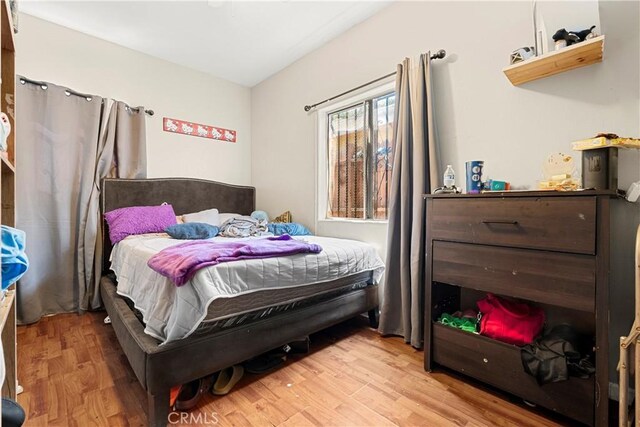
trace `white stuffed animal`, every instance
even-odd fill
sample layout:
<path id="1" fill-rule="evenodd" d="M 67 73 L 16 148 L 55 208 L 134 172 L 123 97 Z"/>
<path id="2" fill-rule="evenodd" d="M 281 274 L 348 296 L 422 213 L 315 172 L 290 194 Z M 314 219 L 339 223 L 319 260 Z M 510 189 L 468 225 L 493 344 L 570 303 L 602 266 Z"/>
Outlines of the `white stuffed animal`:
<path id="1" fill-rule="evenodd" d="M 0 115 L 0 151 L 7 151 L 8 147 L 7 143 L 7 139 L 11 131 L 11 124 L 7 115 L 3 111 Z"/>

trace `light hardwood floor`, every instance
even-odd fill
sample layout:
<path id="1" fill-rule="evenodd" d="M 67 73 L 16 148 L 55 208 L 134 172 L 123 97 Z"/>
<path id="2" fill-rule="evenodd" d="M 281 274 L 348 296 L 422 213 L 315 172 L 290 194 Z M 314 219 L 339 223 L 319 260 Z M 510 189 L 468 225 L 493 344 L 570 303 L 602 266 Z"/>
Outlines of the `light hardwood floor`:
<path id="1" fill-rule="evenodd" d="M 265 375 L 246 375 L 230 394 L 220 397 L 207 394 L 188 420 L 193 425 L 250 426 L 450 426 L 554 426 L 559 424 L 509 401 L 507 397 L 470 384 L 453 374 L 440 372 L 429 374 L 424 371 L 422 353 L 407 345 L 400 338 L 383 338 L 366 326 L 366 319 L 355 319 L 312 336 L 310 354 L 294 355 L 276 371 Z M 82 316 L 68 314 L 44 318 L 39 323 L 18 328 L 18 378 L 25 391 L 17 398 L 27 413 L 27 426 L 146 426 L 146 396 L 121 350 L 111 326 L 103 324 L 104 313 L 90 313 Z"/>

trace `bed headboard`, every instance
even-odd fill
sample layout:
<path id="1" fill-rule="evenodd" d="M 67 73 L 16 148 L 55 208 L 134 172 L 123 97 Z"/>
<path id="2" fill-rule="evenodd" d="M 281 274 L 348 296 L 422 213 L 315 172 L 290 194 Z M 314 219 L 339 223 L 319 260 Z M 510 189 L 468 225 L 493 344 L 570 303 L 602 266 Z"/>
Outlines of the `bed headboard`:
<path id="1" fill-rule="evenodd" d="M 177 215 L 215 208 L 222 212 L 236 213 L 248 215 L 255 210 L 255 187 L 233 185 L 219 182 L 190 178 L 120 179 L 103 179 L 101 202 L 101 213 L 122 207 L 152 205 L 159 205 L 166 202 L 172 205 Z M 103 271 L 108 270 L 111 247 L 106 222 L 103 221 Z"/>

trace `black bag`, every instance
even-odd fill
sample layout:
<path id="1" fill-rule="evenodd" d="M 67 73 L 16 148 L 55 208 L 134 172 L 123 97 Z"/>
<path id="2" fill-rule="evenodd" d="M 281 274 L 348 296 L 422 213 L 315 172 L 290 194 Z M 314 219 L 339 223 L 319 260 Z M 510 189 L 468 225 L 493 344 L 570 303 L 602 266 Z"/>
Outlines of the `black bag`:
<path id="1" fill-rule="evenodd" d="M 522 347 L 521 352 L 522 361 L 525 372 L 535 377 L 539 384 L 543 384 L 567 380 L 571 376 L 586 378 L 594 373 L 595 369 L 588 356 L 582 356 L 589 352 L 581 348 L 580 344 L 584 346 L 585 341 L 568 325 L 557 325 L 549 333 L 539 338 L 531 344 Z"/>

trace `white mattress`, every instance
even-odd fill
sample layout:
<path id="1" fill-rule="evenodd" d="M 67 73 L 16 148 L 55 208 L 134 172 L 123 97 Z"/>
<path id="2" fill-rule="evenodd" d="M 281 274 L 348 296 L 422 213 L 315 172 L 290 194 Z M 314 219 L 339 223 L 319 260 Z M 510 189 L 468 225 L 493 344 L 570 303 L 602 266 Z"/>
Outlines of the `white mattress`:
<path id="1" fill-rule="evenodd" d="M 111 255 L 111 269 L 116 273 L 118 294 L 128 297 L 142 314 L 146 325 L 145 332 L 164 343 L 184 338 L 192 334 L 207 315 L 209 305 L 215 300 L 275 289 L 310 286 L 372 269 L 374 281 L 378 282 L 384 270 L 384 264 L 371 245 L 357 241 L 325 237 L 303 236 L 296 238 L 319 244 L 323 249 L 319 254 L 300 254 L 291 256 L 227 262 L 199 270 L 192 279 L 183 286 L 177 288 L 171 280 L 152 270 L 147 264 L 148 260 L 162 249 L 186 242 L 170 238 L 165 233 L 130 236 L 115 245 Z M 243 240 L 217 237 L 211 241 Z"/>

